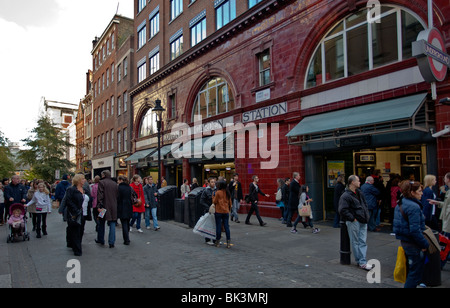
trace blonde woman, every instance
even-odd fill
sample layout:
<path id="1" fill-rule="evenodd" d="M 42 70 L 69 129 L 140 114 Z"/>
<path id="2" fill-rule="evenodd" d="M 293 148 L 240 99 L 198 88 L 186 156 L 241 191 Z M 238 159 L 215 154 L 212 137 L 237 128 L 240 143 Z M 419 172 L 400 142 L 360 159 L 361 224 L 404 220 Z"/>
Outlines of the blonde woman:
<path id="1" fill-rule="evenodd" d="M 47 235 L 47 224 L 46 226 L 47 213 L 51 213 L 51 200 L 49 196 L 49 191 L 46 186 L 44 182 L 40 182 L 37 186 L 37 190 L 35 191 L 31 200 L 26 206 L 35 205 L 36 227 L 36 237 L 41 239 L 41 229 L 43 235 Z"/>
<path id="2" fill-rule="evenodd" d="M 432 175 L 426 175 L 424 178 L 424 185 L 423 194 L 421 200 L 423 207 L 423 213 L 425 217 L 425 224 L 431 228 L 431 229 L 438 230 L 438 218 L 436 215 L 436 206 L 428 201 L 431 200 L 436 200 L 436 195 L 433 190 L 433 186 L 435 186 L 437 182 L 436 180 L 436 176 Z"/>

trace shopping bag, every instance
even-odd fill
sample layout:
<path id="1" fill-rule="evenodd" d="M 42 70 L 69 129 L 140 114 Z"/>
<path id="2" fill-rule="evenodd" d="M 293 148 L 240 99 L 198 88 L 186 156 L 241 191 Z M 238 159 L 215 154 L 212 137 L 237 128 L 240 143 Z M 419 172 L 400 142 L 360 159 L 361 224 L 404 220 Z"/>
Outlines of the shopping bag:
<path id="1" fill-rule="evenodd" d="M 208 238 L 215 240 L 216 238 L 216 226 L 215 219 L 214 215 L 210 214 L 211 213 L 207 213 L 201 217 L 197 223 L 193 230 L 193 232 L 202 236 Z"/>
<path id="2" fill-rule="evenodd" d="M 311 206 L 308 204 L 306 204 L 299 207 L 299 213 L 301 217 L 310 217 L 311 215 Z"/>
<path id="3" fill-rule="evenodd" d="M 400 245 L 398 248 L 396 265 L 394 271 L 394 280 L 396 281 L 404 284 L 406 282 L 407 272 L 407 263 L 406 256 L 404 250 Z"/>

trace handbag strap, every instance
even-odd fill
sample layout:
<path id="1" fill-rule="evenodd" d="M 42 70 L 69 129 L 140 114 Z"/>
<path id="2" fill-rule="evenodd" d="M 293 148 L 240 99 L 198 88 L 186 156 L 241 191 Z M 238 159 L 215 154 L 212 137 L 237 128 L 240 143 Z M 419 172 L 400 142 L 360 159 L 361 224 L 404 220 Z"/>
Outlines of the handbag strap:
<path id="1" fill-rule="evenodd" d="M 398 204 L 399 209 L 401 213 L 401 214 L 405 220 L 405 221 L 409 223 L 409 221 L 408 217 L 403 210 L 402 205 L 402 204 L 400 201 Z"/>

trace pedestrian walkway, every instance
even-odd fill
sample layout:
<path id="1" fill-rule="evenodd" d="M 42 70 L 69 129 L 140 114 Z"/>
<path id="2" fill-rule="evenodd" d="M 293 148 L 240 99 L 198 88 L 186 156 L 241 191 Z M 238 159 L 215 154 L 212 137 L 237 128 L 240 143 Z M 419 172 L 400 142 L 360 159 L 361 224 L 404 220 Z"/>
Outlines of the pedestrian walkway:
<path id="1" fill-rule="evenodd" d="M 94 222 L 87 222 L 83 243 L 83 256 L 75 258 L 80 261 L 81 271 L 81 283 L 76 287 L 130 287 L 171 288 L 300 288 L 308 287 L 351 288 L 400 288 L 404 286 L 393 280 L 393 273 L 399 242 L 392 236 L 386 233 L 368 233 L 368 259 L 378 259 L 381 264 L 381 282 L 377 284 L 367 283 L 367 272 L 358 268 L 355 264 L 343 266 L 339 263 L 340 231 L 320 222 L 314 224 L 322 230 L 317 234 L 312 234 L 310 229 L 298 228 L 298 234 L 290 234 L 290 229 L 274 218 L 264 218 L 268 226 L 230 223 L 233 247 L 227 250 L 224 245 L 218 248 L 204 244 L 204 239 L 195 234 L 185 225 L 171 221 L 161 222 L 159 231 L 147 230 L 143 233 L 131 232 L 131 245 L 123 246 L 121 230 L 117 228 L 115 249 L 99 245 L 94 242 L 96 236 Z M 67 280 L 68 269 L 67 262 L 74 258 L 72 250 L 66 247 L 65 238 L 66 224 L 62 222 L 61 216 L 54 212 L 48 216 L 48 235 L 36 240 L 33 232 L 30 241 L 6 244 L 7 226 L 0 227 L 0 233 L 4 238 L 0 243 L 0 287 L 74 287 Z M 450 268 L 445 268 L 442 272 L 442 287 L 450 287 Z"/>

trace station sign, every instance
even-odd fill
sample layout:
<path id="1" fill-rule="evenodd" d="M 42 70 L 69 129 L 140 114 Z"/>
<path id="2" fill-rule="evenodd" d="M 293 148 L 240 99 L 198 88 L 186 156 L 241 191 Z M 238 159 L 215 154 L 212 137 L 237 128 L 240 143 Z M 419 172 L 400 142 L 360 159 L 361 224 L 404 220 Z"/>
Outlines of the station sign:
<path id="1" fill-rule="evenodd" d="M 443 81 L 447 75 L 447 71 L 450 66 L 450 57 L 446 52 L 444 40 L 442 34 L 435 28 L 431 28 L 426 30 L 421 31 L 418 36 L 417 41 L 413 42 L 412 47 L 413 56 L 417 58 L 419 68 L 424 80 L 430 83 L 439 82 Z"/>

